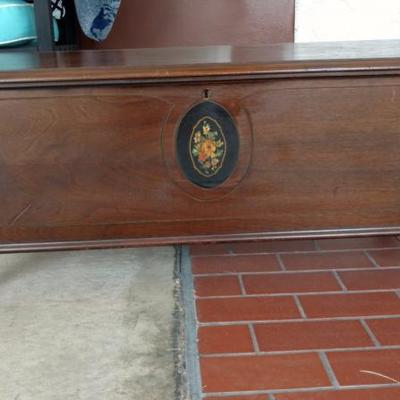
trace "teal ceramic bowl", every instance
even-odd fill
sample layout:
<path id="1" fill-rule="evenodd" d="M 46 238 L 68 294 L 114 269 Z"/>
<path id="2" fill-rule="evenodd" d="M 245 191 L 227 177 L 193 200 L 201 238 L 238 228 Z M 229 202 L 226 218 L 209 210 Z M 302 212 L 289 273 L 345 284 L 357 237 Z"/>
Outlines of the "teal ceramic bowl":
<path id="1" fill-rule="evenodd" d="M 4 47 L 7 46 L 17 46 L 26 44 L 37 39 L 35 23 L 34 10 L 33 5 L 27 3 L 22 0 L 0 0 L 0 46 Z M 56 21 L 54 21 L 54 26 L 55 40 L 58 41 L 58 29 Z"/>

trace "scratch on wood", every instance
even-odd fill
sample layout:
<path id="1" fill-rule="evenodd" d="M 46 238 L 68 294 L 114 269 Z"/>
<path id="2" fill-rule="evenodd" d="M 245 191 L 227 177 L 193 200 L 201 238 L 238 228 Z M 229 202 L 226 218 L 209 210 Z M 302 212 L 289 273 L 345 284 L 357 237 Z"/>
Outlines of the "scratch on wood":
<path id="1" fill-rule="evenodd" d="M 30 203 L 27 205 L 18 213 L 9 221 L 8 225 L 13 225 L 27 212 L 31 209 L 32 205 L 32 203 Z"/>

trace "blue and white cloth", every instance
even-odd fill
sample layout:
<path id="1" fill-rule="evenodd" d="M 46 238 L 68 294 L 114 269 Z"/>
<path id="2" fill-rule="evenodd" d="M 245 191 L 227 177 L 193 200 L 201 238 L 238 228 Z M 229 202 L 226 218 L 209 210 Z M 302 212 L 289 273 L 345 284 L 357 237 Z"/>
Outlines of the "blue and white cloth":
<path id="1" fill-rule="evenodd" d="M 86 36 L 96 41 L 103 41 L 108 35 L 111 30 L 119 8 L 121 0 L 75 0 L 75 5 L 79 22 L 82 29 Z"/>

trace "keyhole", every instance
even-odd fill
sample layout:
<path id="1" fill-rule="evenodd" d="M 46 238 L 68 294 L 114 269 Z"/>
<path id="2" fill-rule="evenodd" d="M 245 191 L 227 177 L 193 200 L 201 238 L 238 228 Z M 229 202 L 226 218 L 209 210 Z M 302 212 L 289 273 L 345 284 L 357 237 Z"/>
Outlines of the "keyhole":
<path id="1" fill-rule="evenodd" d="M 210 91 L 209 89 L 205 89 L 203 92 L 203 95 L 205 99 L 209 99 L 210 95 Z"/>

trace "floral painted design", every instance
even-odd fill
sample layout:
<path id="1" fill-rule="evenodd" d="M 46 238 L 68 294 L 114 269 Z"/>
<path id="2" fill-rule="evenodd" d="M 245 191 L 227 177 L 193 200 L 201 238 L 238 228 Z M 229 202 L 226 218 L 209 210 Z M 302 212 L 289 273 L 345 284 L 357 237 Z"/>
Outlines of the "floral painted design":
<path id="1" fill-rule="evenodd" d="M 219 124 L 213 119 L 209 117 L 205 117 L 198 121 L 193 130 L 189 144 L 189 150 L 194 168 L 202 175 L 208 177 L 215 175 L 223 165 L 226 152 L 226 143 L 224 134 Z"/>

